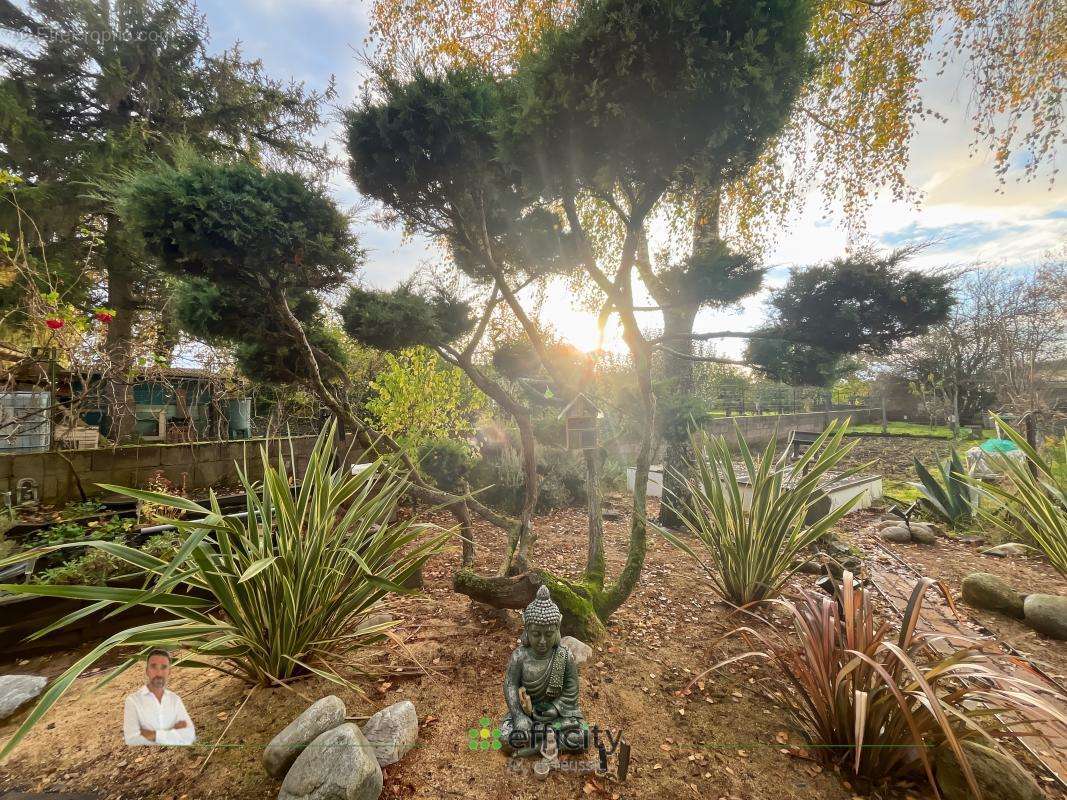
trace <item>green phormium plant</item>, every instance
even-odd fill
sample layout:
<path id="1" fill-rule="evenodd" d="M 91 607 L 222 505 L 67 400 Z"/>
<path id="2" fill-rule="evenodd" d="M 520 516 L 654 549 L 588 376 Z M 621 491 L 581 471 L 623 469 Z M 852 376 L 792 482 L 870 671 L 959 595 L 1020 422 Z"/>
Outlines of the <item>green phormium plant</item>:
<path id="1" fill-rule="evenodd" d="M 939 520 L 954 528 L 970 523 L 974 518 L 978 509 L 981 495 L 968 471 L 963 465 L 957 452 L 953 450 L 948 460 L 937 464 L 938 476 L 934 476 L 918 459 L 914 459 L 914 466 L 920 482 L 910 484 L 922 494 L 925 507 Z"/>
<path id="2" fill-rule="evenodd" d="M 848 426 L 833 422 L 797 461 L 789 464 L 787 452 L 778 456 L 775 436 L 760 456 L 754 456 L 742 436 L 737 433 L 737 446 L 748 477 L 747 498 L 725 437 L 714 437 L 706 444 L 695 443 L 697 478 L 688 482 L 692 498 L 679 512 L 685 526 L 699 541 L 707 556 L 705 561 L 685 540 L 663 527 L 656 528 L 667 540 L 696 560 L 713 580 L 719 593 L 729 602 L 742 606 L 774 596 L 797 567 L 797 554 L 823 536 L 861 499 L 857 496 L 833 511 L 814 512 L 815 520 L 809 520 L 815 505 L 827 497 L 821 486 L 830 478 L 844 479 L 858 472 L 857 468 L 831 473 L 856 443 L 843 438 Z"/>
<path id="3" fill-rule="evenodd" d="M 1026 441 L 1025 437 L 998 418 L 1000 430 L 1024 452 L 1027 462 L 1020 463 L 1002 455 L 997 462 L 1011 480 L 1012 488 L 993 484 L 976 484 L 977 488 L 991 498 L 1001 501 L 1001 514 L 983 510 L 980 517 L 1013 538 L 1021 537 L 1038 547 L 1061 575 L 1067 576 L 1067 478 L 1057 472 L 1052 461 L 1046 459 Z M 1063 459 L 1067 463 L 1067 439 L 1062 443 Z"/>
<path id="4" fill-rule="evenodd" d="M 158 620 L 116 633 L 91 650 L 55 680 L 0 754 L 6 756 L 84 671 L 112 649 L 132 646 L 138 651 L 112 671 L 105 682 L 131 666 L 151 647 L 181 648 L 183 665 L 216 670 L 262 686 L 312 673 L 343 685 L 349 684 L 330 664 L 338 655 L 359 648 L 381 634 L 381 625 L 359 629 L 358 624 L 387 594 L 407 592 L 402 586 L 443 544 L 449 533 L 429 534 L 431 526 L 408 519 L 394 520 L 394 511 L 408 484 L 397 455 L 383 456 L 357 475 L 334 467 L 334 431 L 331 425 L 319 436 L 295 495 L 284 460 L 273 466 L 262 449 L 263 483 L 256 489 L 241 469 L 237 470 L 248 497 L 244 516 L 223 516 L 213 492 L 206 507 L 192 500 L 147 491 L 108 486 L 104 488 L 162 507 L 207 515 L 197 520 L 170 519 L 184 540 L 169 561 L 113 541 L 80 542 L 124 561 L 145 573 L 144 589 L 102 586 L 0 585 L 0 592 L 69 598 L 92 602 L 33 635 L 37 637 L 98 611 L 142 606 L 157 609 Z M 27 555 L 0 560 L 0 566 Z M 41 548 L 42 553 L 70 545 Z"/>

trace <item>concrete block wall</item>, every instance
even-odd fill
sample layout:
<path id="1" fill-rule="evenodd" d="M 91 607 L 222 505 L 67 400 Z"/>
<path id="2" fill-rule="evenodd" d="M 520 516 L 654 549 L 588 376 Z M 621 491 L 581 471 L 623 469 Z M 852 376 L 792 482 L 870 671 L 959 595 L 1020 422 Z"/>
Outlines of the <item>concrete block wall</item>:
<path id="1" fill-rule="evenodd" d="M 222 484 L 231 485 L 237 482 L 236 464 L 246 464 L 250 480 L 262 478 L 260 448 L 267 445 L 273 461 L 280 453 L 291 471 L 303 472 L 315 441 L 315 436 L 295 436 L 291 439 L 258 439 L 178 444 L 154 444 L 102 449 L 12 454 L 0 454 L 0 492 L 16 492 L 17 483 L 24 478 L 31 478 L 37 483 L 43 503 L 54 505 L 81 498 L 72 473 L 76 472 L 87 494 L 91 496 L 101 494 L 99 483 L 141 488 L 158 471 L 179 486 L 183 480 L 188 489 L 202 489 Z"/>

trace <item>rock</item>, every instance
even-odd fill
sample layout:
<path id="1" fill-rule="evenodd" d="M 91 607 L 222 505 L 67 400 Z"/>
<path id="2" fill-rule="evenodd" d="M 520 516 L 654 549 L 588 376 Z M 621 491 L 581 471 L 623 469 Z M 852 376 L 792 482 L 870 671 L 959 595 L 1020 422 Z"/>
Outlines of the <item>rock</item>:
<path id="1" fill-rule="evenodd" d="M 418 738 L 419 724 L 414 704 L 409 699 L 389 706 L 372 715 L 363 726 L 362 732 L 373 748 L 378 764 L 383 767 L 396 763 L 414 746 Z"/>
<path id="2" fill-rule="evenodd" d="M 983 798 L 1002 800 L 1043 800 L 1044 795 L 1034 778 L 1022 769 L 1011 759 L 989 748 L 972 741 L 965 741 L 962 746 Z M 934 765 L 937 784 L 945 800 L 972 800 L 974 795 L 954 754 L 949 747 L 942 746 L 935 754 Z"/>
<path id="3" fill-rule="evenodd" d="M 1030 552 L 1030 548 L 1020 543 L 1009 542 L 1004 544 L 985 548 L 979 551 L 982 554 L 997 557 L 1020 556 L 1025 556 Z"/>
<path id="4" fill-rule="evenodd" d="M 1043 594 L 1029 594 L 1024 601 L 1024 614 L 1026 622 L 1038 632 L 1055 639 L 1067 640 L 1067 596 L 1063 596 Z"/>
<path id="5" fill-rule="evenodd" d="M 963 601 L 974 607 L 1003 613 L 1019 619 L 1023 618 L 1023 596 L 1015 591 L 1003 580 L 997 576 L 989 573 L 971 573 L 964 578 L 961 585 Z"/>
<path id="6" fill-rule="evenodd" d="M 828 554 L 837 558 L 846 558 L 855 554 L 852 548 L 842 542 L 838 539 L 831 536 L 821 542 L 822 549 Z"/>
<path id="7" fill-rule="evenodd" d="M 0 720 L 4 720 L 12 715 L 25 705 L 39 696 L 48 682 L 48 679 L 42 676 L 30 675 L 2 675 L 0 679 Z"/>
<path id="8" fill-rule="evenodd" d="M 903 521 L 899 518 L 886 518 L 880 520 L 875 523 L 875 528 L 880 531 L 890 527 L 900 526 L 903 525 Z"/>
<path id="9" fill-rule="evenodd" d="M 912 525 L 911 530 L 911 540 L 919 544 L 926 545 L 933 545 L 937 544 L 937 537 L 936 533 L 926 526 Z"/>
<path id="10" fill-rule="evenodd" d="M 912 541 L 911 533 L 903 524 L 898 525 L 886 528 L 880 531 L 881 537 L 888 541 L 898 543 L 908 543 Z"/>
<path id="11" fill-rule="evenodd" d="M 820 562 L 812 560 L 801 563 L 796 569 L 800 573 L 812 575 L 822 575 L 826 571 Z"/>
<path id="12" fill-rule="evenodd" d="M 562 638 L 560 643 L 568 649 L 573 657 L 576 664 L 580 666 L 588 661 L 593 656 L 593 650 L 589 645 L 572 636 L 567 636 Z"/>
<path id="13" fill-rule="evenodd" d="M 338 697 L 331 695 L 322 698 L 311 705 L 272 739 L 263 752 L 262 761 L 267 772 L 277 778 L 282 778 L 308 745 L 320 735 L 341 725 L 345 722 L 346 709 L 344 704 Z"/>
<path id="14" fill-rule="evenodd" d="M 423 588 L 424 582 L 423 569 L 421 564 L 402 584 L 405 588 L 414 589 L 419 589 Z"/>
<path id="15" fill-rule="evenodd" d="M 355 724 L 346 723 L 318 735 L 298 757 L 286 775 L 277 800 L 377 800 L 383 788 L 383 775 L 370 744 Z"/>

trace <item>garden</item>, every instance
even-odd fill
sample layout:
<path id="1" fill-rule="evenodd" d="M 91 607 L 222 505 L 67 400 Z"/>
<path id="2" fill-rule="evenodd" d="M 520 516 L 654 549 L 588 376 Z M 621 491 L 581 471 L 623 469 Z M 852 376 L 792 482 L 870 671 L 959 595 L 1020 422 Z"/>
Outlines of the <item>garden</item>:
<path id="1" fill-rule="evenodd" d="M 1028 270 L 928 266 L 929 243 L 883 250 L 859 239 L 835 257 L 777 272 L 760 233 L 799 181 L 837 185 L 856 219 L 873 203 L 853 169 L 900 189 L 911 125 L 871 135 L 872 119 L 917 119 L 918 66 L 936 62 L 939 12 L 907 11 L 926 39 L 895 28 L 896 2 L 849 10 L 798 1 L 605 0 L 503 9 L 493 4 L 376 0 L 361 92 L 277 81 L 235 47 L 210 50 L 206 20 L 186 0 L 138 0 L 115 11 L 62 2 L 0 12 L 0 27 L 26 45 L 0 49 L 0 93 L 18 111 L 0 120 L 0 325 L 4 338 L 0 468 L 6 502 L 0 536 L 0 797 L 336 800 L 427 797 L 1007 798 L 1067 797 L 1067 266 L 1054 252 Z M 986 12 L 1011 17 L 1015 5 L 951 12 L 976 90 L 977 142 L 1005 149 L 987 109 L 1028 109 L 1047 89 L 1047 59 L 996 59 L 1020 24 L 985 27 Z M 428 259 L 410 274 L 383 260 L 370 243 L 386 227 L 425 244 Z M 804 163 L 823 114 L 850 128 L 832 159 Z M 756 304 L 762 321 L 718 328 L 715 314 Z M 985 80 L 996 70 L 1032 70 L 1007 96 Z M 331 187 L 345 179 L 373 214 L 346 211 Z M 869 48 L 894 50 L 900 72 L 871 70 Z M 1039 40 L 1059 27 L 1029 8 L 1026 29 Z M 1046 138 L 1059 116 L 1027 121 Z M 1053 158 L 1032 134 L 1027 157 Z M 340 149 L 312 136 L 330 124 Z M 587 323 L 567 322 L 570 304 L 581 305 Z"/>

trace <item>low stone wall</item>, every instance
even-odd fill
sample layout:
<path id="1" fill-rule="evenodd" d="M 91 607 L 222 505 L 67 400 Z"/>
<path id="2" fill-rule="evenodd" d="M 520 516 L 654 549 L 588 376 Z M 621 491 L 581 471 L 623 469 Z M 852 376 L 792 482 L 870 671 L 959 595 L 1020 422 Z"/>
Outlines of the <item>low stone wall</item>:
<path id="1" fill-rule="evenodd" d="M 865 424 L 873 421 L 875 412 L 880 416 L 880 411 L 869 409 L 850 409 L 846 410 L 814 412 L 794 414 L 727 417 L 716 419 L 704 425 L 703 430 L 705 434 L 725 436 L 728 442 L 735 442 L 735 431 L 739 431 L 750 447 L 765 445 L 777 431 L 779 441 L 786 441 L 792 431 L 818 433 L 824 430 L 831 420 L 840 420 L 851 419 L 852 424 Z"/>
<path id="2" fill-rule="evenodd" d="M 256 481 L 263 476 L 259 449 L 266 444 L 273 460 L 280 454 L 292 471 L 295 457 L 295 471 L 302 474 L 315 441 L 314 435 L 270 440 L 261 439 L 175 444 L 156 444 L 100 449 L 12 454 L 0 454 L 0 492 L 15 492 L 19 480 L 30 477 L 37 483 L 43 504 L 59 504 L 80 498 L 74 472 L 89 496 L 102 493 L 96 483 L 141 487 L 158 471 L 177 484 L 184 483 L 190 490 L 237 482 L 235 464 L 247 464 L 249 478 Z"/>

